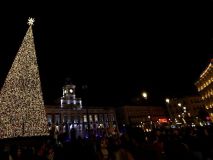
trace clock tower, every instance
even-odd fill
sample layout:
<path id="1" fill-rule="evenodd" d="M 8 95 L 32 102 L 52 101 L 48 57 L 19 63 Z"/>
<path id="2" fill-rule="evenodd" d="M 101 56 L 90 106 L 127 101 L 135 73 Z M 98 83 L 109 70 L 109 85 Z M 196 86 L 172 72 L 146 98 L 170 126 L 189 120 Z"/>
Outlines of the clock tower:
<path id="1" fill-rule="evenodd" d="M 75 90 L 76 86 L 72 84 L 67 84 L 63 86 L 63 97 L 67 97 L 69 99 L 75 99 L 76 95 L 75 94 Z"/>
<path id="2" fill-rule="evenodd" d="M 76 96 L 75 92 L 76 86 L 70 82 L 68 83 L 67 83 L 63 86 L 62 90 L 63 88 L 63 96 L 61 98 L 61 108 L 65 108 L 66 107 L 70 108 L 71 107 L 73 109 L 78 109 L 76 110 L 82 109 L 82 103 L 81 98 L 76 98 Z"/>

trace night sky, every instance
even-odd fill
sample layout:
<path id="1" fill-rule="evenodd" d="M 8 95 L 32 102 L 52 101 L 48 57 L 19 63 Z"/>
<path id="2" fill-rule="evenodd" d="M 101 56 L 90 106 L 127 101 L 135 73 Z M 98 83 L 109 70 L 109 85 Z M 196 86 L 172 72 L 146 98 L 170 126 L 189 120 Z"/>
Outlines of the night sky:
<path id="1" fill-rule="evenodd" d="M 127 104 L 132 104 L 132 99 L 140 95 L 140 91 L 147 91 L 149 101 L 155 105 L 160 105 L 164 101 L 165 97 L 180 97 L 197 94 L 194 84 L 198 79 L 201 73 L 207 66 L 213 56 L 213 9 L 212 11 L 213 4 L 211 1 L 199 2 L 172 2 L 168 1 L 154 2 L 155 1 L 144 4 L 123 4 L 93 6 L 91 3 L 88 8 L 86 5 L 75 7 L 66 8 L 59 12 L 56 8 L 51 8 L 43 14 L 39 13 L 26 13 L 26 15 L 13 15 L 7 16 L 1 13 L 0 38 L 0 85 L 2 86 L 16 54 L 26 32 L 28 28 L 27 21 L 28 17 L 35 17 L 35 23 L 33 28 L 41 81 L 44 99 L 46 104 L 50 104 L 62 96 L 62 88 L 68 76 L 77 87 L 77 97 L 83 97 L 83 104 L 103 106 L 105 105 L 116 106 Z"/>

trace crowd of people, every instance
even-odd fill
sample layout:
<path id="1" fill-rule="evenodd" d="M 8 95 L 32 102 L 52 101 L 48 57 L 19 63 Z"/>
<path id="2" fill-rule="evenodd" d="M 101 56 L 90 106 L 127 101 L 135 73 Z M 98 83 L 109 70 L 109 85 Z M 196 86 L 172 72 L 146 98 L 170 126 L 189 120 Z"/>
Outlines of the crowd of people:
<path id="1" fill-rule="evenodd" d="M 22 138 L 17 138 L 1 141 L 0 146 L 0 159 L 3 160 L 70 160 L 74 159 L 81 160 L 122 160 L 190 160 L 213 160 L 213 125 L 204 126 L 176 128 L 165 128 L 167 127 L 153 129 L 151 132 L 145 132 L 140 128 L 127 127 L 124 133 L 117 135 L 107 135 L 99 136 L 91 135 L 87 138 L 77 137 L 73 131 L 70 136 L 68 140 L 66 135 L 60 135 L 57 139 L 52 135 L 46 137 Z"/>

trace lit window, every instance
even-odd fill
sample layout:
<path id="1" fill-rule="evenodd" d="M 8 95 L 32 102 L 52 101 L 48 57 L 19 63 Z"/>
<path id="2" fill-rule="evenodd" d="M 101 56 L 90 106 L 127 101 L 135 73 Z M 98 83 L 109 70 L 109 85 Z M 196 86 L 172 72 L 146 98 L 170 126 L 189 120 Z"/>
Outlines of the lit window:
<path id="1" fill-rule="evenodd" d="M 95 122 L 98 122 L 98 117 L 96 113 L 94 116 Z"/>
<path id="2" fill-rule="evenodd" d="M 93 122 L 93 120 L 92 115 L 89 115 L 89 121 L 92 122 Z"/>
<path id="3" fill-rule="evenodd" d="M 86 122 L 87 122 L 87 116 L 85 115 L 83 115 L 83 121 Z"/>

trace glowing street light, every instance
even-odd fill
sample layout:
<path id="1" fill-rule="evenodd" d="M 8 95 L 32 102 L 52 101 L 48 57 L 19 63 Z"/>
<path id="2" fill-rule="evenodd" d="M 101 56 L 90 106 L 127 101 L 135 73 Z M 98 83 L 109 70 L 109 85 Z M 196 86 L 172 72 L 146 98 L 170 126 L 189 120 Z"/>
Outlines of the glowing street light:
<path id="1" fill-rule="evenodd" d="M 166 103 L 169 103 L 171 101 L 169 100 L 171 99 L 167 98 L 165 99 Z"/>
<path id="2" fill-rule="evenodd" d="M 169 115 L 169 119 L 170 117 L 173 121 L 173 116 L 171 112 L 171 110 L 169 104 L 170 106 L 169 102 L 170 104 L 170 99 L 168 98 L 165 99 L 167 110 Z"/>
<path id="3" fill-rule="evenodd" d="M 145 99 L 147 99 L 147 93 L 146 92 L 142 92 L 142 97 Z"/>

